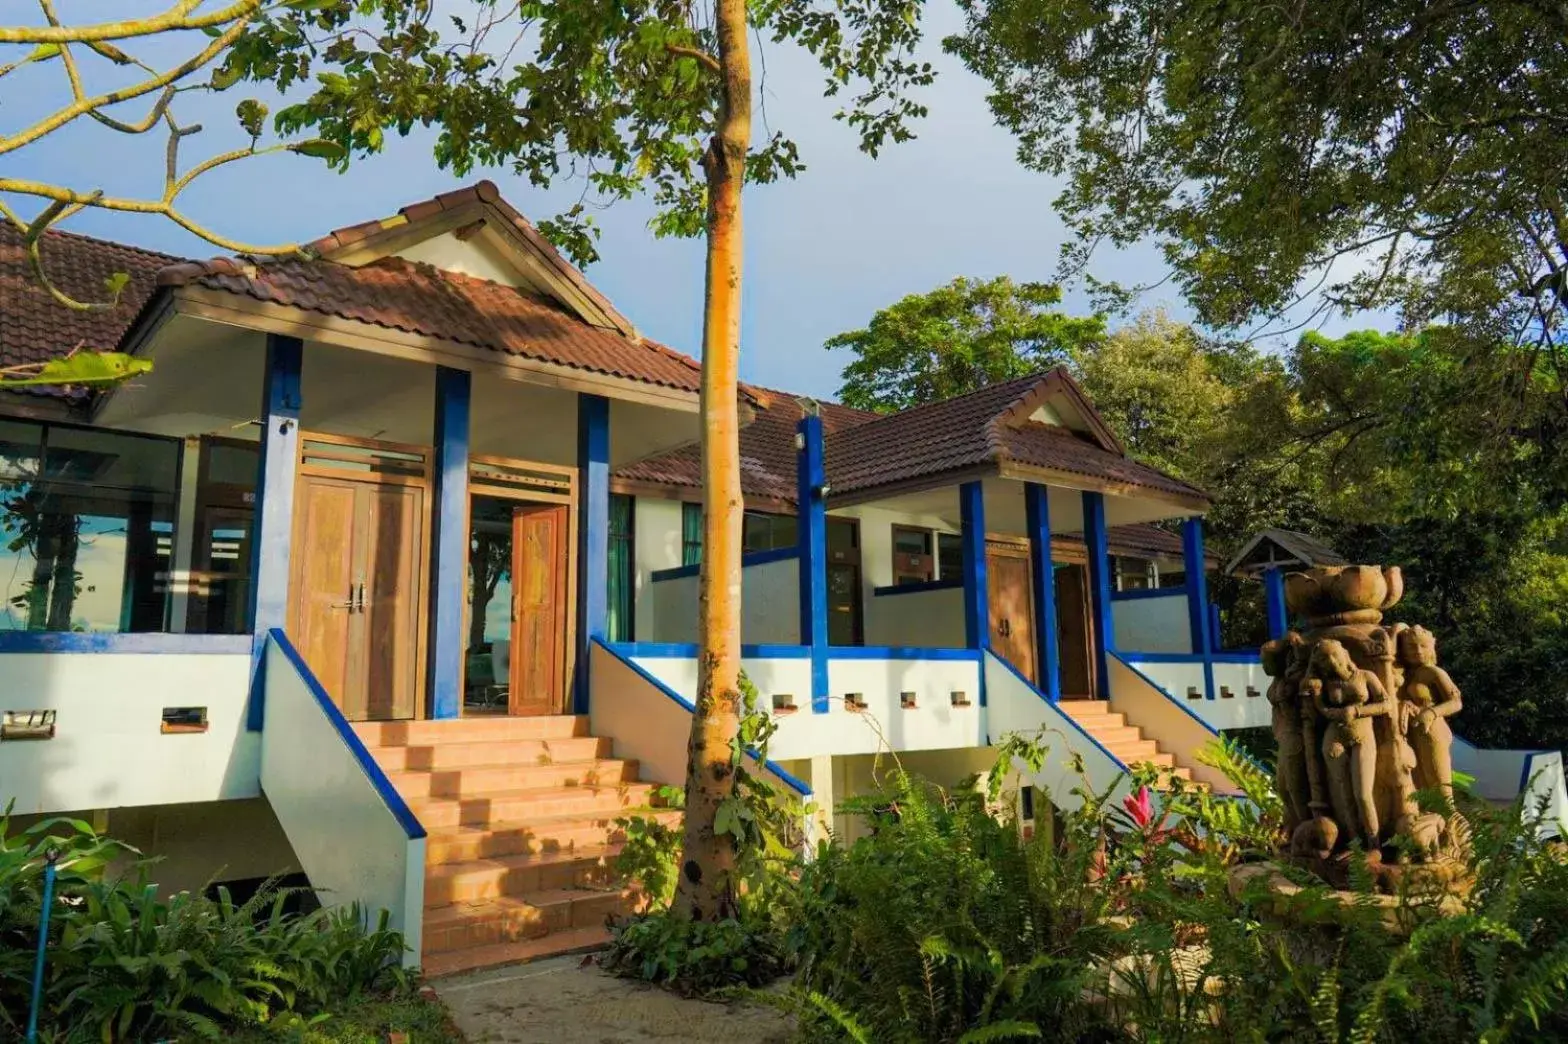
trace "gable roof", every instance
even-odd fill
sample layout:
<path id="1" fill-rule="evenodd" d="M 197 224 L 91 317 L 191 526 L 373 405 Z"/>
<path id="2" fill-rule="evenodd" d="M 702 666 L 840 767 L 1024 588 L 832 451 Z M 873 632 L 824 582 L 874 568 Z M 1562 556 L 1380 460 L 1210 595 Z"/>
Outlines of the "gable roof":
<path id="1" fill-rule="evenodd" d="M 21 232 L 8 222 L 0 222 L 0 367 L 42 362 L 65 355 L 80 345 L 90 349 L 109 350 L 117 346 L 156 287 L 157 271 L 181 259 L 167 254 L 53 229 L 45 232 L 39 248 L 46 273 L 60 289 L 81 301 L 102 301 L 106 295 L 106 280 L 116 273 L 127 273 L 130 279 L 113 308 L 85 311 L 68 308 L 54 299 L 32 275 Z M 81 390 L 69 392 L 56 387 L 42 386 L 6 391 L 10 394 L 23 394 L 83 402 L 91 394 Z"/>
<path id="2" fill-rule="evenodd" d="M 741 480 L 743 495 L 755 505 L 793 506 L 797 500 L 795 435 L 797 426 L 804 413 L 803 398 L 778 390 L 747 386 L 757 407 L 754 421 L 740 429 Z M 636 484 L 701 489 L 701 445 L 693 443 L 618 468 L 613 475 L 624 488 Z M 817 402 L 825 434 L 843 432 L 876 419 L 881 415 L 829 402 Z"/>
<path id="3" fill-rule="evenodd" d="M 1321 541 L 1305 533 L 1279 528 L 1267 528 L 1250 538 L 1225 567 L 1225 573 L 1257 573 L 1272 565 L 1301 569 L 1317 566 L 1340 566 L 1349 564 L 1347 559 Z"/>
<path id="4" fill-rule="evenodd" d="M 1113 438 L 1109 445 L 1099 433 L 1105 424 L 1069 375 L 1059 368 L 998 384 L 961 396 L 888 415 L 856 428 L 852 437 L 827 437 L 825 447 L 826 466 L 835 496 L 986 468 L 1004 469 L 1013 465 L 1072 474 L 1120 486 L 1129 486 L 1204 504 L 1209 498 L 1198 488 L 1127 457 Z M 1084 434 L 1059 425 L 1036 422 L 1033 405 L 1053 391 L 1081 404 L 1090 430 Z"/>
<path id="5" fill-rule="evenodd" d="M 649 339 L 632 340 L 618 331 L 588 324 L 558 303 L 520 289 L 388 255 L 355 268 L 327 260 L 285 259 L 259 264 L 227 258 L 176 265 L 158 274 L 160 287 L 195 287 L 497 352 L 696 393 L 700 391 L 700 365 L 693 359 Z"/>

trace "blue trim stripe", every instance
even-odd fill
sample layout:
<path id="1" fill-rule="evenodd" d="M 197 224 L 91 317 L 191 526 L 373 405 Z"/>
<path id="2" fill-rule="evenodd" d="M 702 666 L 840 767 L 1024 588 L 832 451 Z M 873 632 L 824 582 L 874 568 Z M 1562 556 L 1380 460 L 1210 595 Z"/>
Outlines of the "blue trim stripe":
<path id="1" fill-rule="evenodd" d="M 1130 601 L 1155 598 L 1180 597 L 1186 598 L 1187 594 L 1185 586 L 1178 587 L 1136 589 L 1121 591 L 1112 591 L 1111 596 L 1112 601 Z"/>
<path id="2" fill-rule="evenodd" d="M 1258 652 L 1249 650 L 1221 652 L 1206 655 L 1189 653 L 1151 652 L 1129 650 L 1117 650 L 1124 659 L 1148 663 L 1176 663 L 1201 664 L 1207 661 L 1220 664 L 1256 664 L 1260 662 Z"/>
<path id="3" fill-rule="evenodd" d="M 955 590 L 964 588 L 963 580 L 950 578 L 906 584 L 874 587 L 872 593 L 874 597 L 882 597 L 918 593 L 942 590 Z"/>
<path id="4" fill-rule="evenodd" d="M 1026 527 L 1030 544 L 1030 576 L 1036 615 L 1034 629 L 1037 676 L 1042 680 L 1044 693 L 1052 703 L 1061 700 L 1060 661 L 1055 573 L 1051 557 L 1052 532 L 1048 487 L 1035 483 L 1026 483 L 1024 489 L 1026 513 Z"/>
<path id="5" fill-rule="evenodd" d="M 282 629 L 274 628 L 269 631 L 267 636 L 290 662 L 347 748 L 410 840 L 425 838 L 425 830 L 369 751 L 292 644 Z"/>
<path id="6" fill-rule="evenodd" d="M 1289 624 L 1287 604 L 1285 600 L 1283 571 L 1278 567 L 1270 567 L 1264 571 L 1263 581 L 1264 585 L 1268 634 L 1271 639 L 1281 639 L 1288 629 Z"/>
<path id="7" fill-rule="evenodd" d="M 265 367 L 260 413 L 262 420 L 251 560 L 252 587 L 250 609 L 254 659 L 251 697 L 247 712 L 247 730 L 255 732 L 262 730 L 265 711 L 261 664 L 267 630 L 284 626 L 288 616 L 290 546 L 294 519 L 294 495 L 299 452 L 299 420 L 302 403 L 303 341 L 298 338 L 269 333 L 266 340 Z"/>
<path id="8" fill-rule="evenodd" d="M 622 654 L 618 649 L 625 648 L 628 643 L 608 643 L 596 636 L 592 641 L 630 669 L 666 697 L 681 707 L 689 714 L 696 714 L 694 705 L 641 666 Z M 776 775 L 803 798 L 810 798 L 813 794 L 811 788 L 769 759 L 763 763 L 768 770 Z M 757 761 L 757 752 L 748 748 L 747 754 Z"/>
<path id="9" fill-rule="evenodd" d="M 1109 650 L 1115 646 L 1114 621 L 1110 600 L 1110 563 L 1104 495 L 1098 492 L 1086 491 L 1082 493 L 1082 511 L 1090 590 L 1091 613 L 1094 623 L 1092 640 L 1097 696 L 1103 700 L 1109 697 Z"/>
<path id="10" fill-rule="evenodd" d="M 138 654 L 180 654 L 247 655 L 252 652 L 254 637 L 249 634 L 171 634 L 146 632 L 124 633 L 19 631 L 0 630 L 0 654 L 51 653 Z"/>
<path id="11" fill-rule="evenodd" d="M 907 647 L 877 647 L 873 646 L 855 647 L 829 647 L 827 656 L 833 660 L 849 660 L 853 661 L 878 660 L 979 661 L 983 650 L 969 649 Z"/>
<path id="12" fill-rule="evenodd" d="M 605 646 L 623 659 L 631 657 L 689 659 L 698 656 L 698 646 L 694 643 L 622 642 L 601 641 Z M 812 652 L 807 646 L 776 644 L 756 644 L 741 646 L 742 659 L 809 659 Z"/>
<path id="13" fill-rule="evenodd" d="M 604 636 L 608 622 L 609 476 L 610 402 L 602 396 L 578 394 L 578 465 L 579 469 L 577 615 L 574 709 L 577 714 L 587 713 L 590 690 L 588 680 L 590 639 Z"/>
<path id="14" fill-rule="evenodd" d="M 1090 733 L 1070 715 L 1064 712 L 1026 678 L 1017 668 L 1004 658 L 998 656 L 993 652 L 987 651 L 987 662 L 995 662 L 1004 668 L 1016 679 L 1025 686 L 1054 712 L 1057 718 L 1079 734 L 1104 755 L 1123 773 L 1130 773 L 1129 766 L 1105 747 Z M 997 737 L 991 737 L 993 744 Z"/>
<path id="15" fill-rule="evenodd" d="M 800 552 L 798 547 L 785 547 L 747 553 L 742 556 L 742 568 L 755 567 L 779 561 L 791 560 L 797 558 Z M 699 576 L 701 565 L 697 563 L 653 571 L 649 574 L 651 583 Z"/>
<path id="16" fill-rule="evenodd" d="M 829 712 L 829 685 L 826 650 L 829 642 L 828 631 L 826 572 L 827 550 L 826 546 L 824 437 L 820 415 L 806 413 L 797 424 L 797 499 L 800 516 L 797 528 L 798 564 L 798 642 L 811 648 L 811 707 L 815 715 Z"/>
<path id="17" fill-rule="evenodd" d="M 429 626 L 429 647 L 427 687 L 428 713 L 432 719 L 455 719 L 461 714 L 461 684 L 465 646 L 464 617 L 468 567 L 468 486 L 471 379 L 469 371 L 440 366 L 435 369 L 435 422 L 434 499 Z"/>

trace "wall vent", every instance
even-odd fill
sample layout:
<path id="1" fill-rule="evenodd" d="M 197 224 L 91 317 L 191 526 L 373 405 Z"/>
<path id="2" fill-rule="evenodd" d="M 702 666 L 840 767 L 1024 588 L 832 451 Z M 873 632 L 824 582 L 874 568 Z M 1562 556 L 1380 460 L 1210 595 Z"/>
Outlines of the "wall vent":
<path id="1" fill-rule="evenodd" d="M 863 693 L 857 692 L 845 693 L 844 702 L 847 710 L 858 712 L 866 710 L 868 706 Z"/>
<path id="2" fill-rule="evenodd" d="M 774 714 L 788 714 L 797 711 L 797 706 L 793 694 L 783 693 L 774 693 L 772 697 L 772 708 Z"/>
<path id="3" fill-rule="evenodd" d="M 950 691 L 950 702 L 953 707 L 968 707 L 972 705 L 967 692 L 960 690 Z"/>
<path id="4" fill-rule="evenodd" d="M 1189 686 L 1187 690 L 1187 698 L 1191 700 L 1203 698 L 1203 693 L 1195 686 Z"/>
<path id="5" fill-rule="evenodd" d="M 917 709 L 917 694 L 913 691 L 902 691 L 900 694 L 900 705 L 902 709 Z"/>
<path id="6" fill-rule="evenodd" d="M 207 707 L 166 707 L 162 709 L 161 732 L 165 734 L 180 734 L 205 733 L 209 729 Z"/>
<path id="7" fill-rule="evenodd" d="M 0 718 L 0 740 L 30 740 L 51 739 L 55 737 L 57 711 L 50 709 L 36 710 L 6 710 Z"/>

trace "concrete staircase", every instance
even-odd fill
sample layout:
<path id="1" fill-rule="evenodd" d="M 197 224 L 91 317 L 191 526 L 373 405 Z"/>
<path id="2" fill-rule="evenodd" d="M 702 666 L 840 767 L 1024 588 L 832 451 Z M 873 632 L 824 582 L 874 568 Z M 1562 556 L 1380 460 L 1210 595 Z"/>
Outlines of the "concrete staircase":
<path id="1" fill-rule="evenodd" d="M 610 739 L 590 736 L 586 716 L 478 717 L 444 721 L 361 723 L 355 729 L 428 832 L 422 964 L 426 975 L 434 976 L 591 948 L 607 941 L 606 917 L 635 909 L 641 897 L 634 886 L 617 878 L 612 864 L 624 838 L 613 819 L 641 811 L 669 822 L 679 821 L 679 811 L 653 809 L 655 784 L 639 780 L 637 762 L 613 758 Z"/>
<path id="2" fill-rule="evenodd" d="M 1124 714 L 1111 711 L 1108 700 L 1064 699 L 1057 705 L 1108 751 L 1128 767 L 1148 761 L 1161 769 L 1161 782 L 1174 777 L 1191 784 L 1192 778 L 1189 768 L 1178 764 L 1174 754 L 1163 750 L 1155 740 L 1147 738 L 1140 727 L 1129 724 Z"/>

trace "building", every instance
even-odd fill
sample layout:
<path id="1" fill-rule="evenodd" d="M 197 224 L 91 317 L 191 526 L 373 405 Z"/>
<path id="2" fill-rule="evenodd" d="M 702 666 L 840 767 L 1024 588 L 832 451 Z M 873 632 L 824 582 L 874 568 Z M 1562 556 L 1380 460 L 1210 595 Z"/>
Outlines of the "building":
<path id="1" fill-rule="evenodd" d="M 104 393 L 55 389 L 0 393 L 0 797 L 22 815 L 78 812 L 158 857 L 166 890 L 300 869 L 328 900 L 387 908 L 428 970 L 442 972 L 589 945 L 601 938 L 604 915 L 635 901 L 607 869 L 620 815 L 652 806 L 656 784 L 681 782 L 694 677 L 698 364 L 644 337 L 486 182 L 320 238 L 305 259 L 189 261 L 65 233 L 49 233 L 44 257 L 57 284 L 88 297 L 117 271 L 131 276 L 118 308 L 87 313 L 62 310 L 30 279 L 14 232 L 0 230 L 0 366 L 86 345 L 151 359 L 152 372 Z M 1137 760 L 1225 788 L 1192 754 L 1222 730 L 1268 723 L 1255 656 L 1214 650 L 1198 490 L 1130 459 L 1068 376 L 1054 371 L 884 418 L 743 388 L 747 554 L 743 573 L 745 668 L 780 723 L 768 771 L 825 808 L 863 786 L 881 747 L 937 778 L 955 779 L 991 762 L 991 745 L 1008 731 L 1047 731 L 1053 755 L 1036 783 L 1067 801 L 1077 759 L 1100 788 Z"/>

